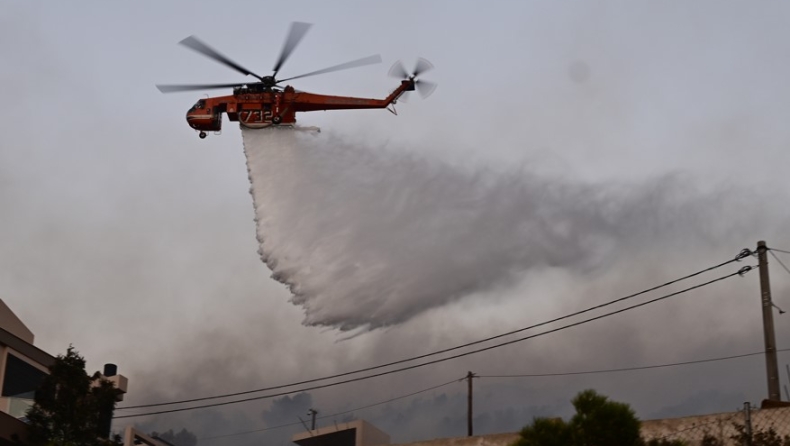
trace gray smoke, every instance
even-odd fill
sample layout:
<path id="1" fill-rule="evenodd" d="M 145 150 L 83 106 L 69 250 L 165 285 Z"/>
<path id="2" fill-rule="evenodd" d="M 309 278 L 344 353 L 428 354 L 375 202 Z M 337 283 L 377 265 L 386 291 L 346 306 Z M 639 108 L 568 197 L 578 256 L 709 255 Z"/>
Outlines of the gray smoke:
<path id="1" fill-rule="evenodd" d="M 305 309 L 305 324 L 334 327 L 341 330 L 372 329 L 401 323 L 425 311 L 471 295 L 510 287 L 532 269 L 551 267 L 568 268 L 583 272 L 606 266 L 603 260 L 621 245 L 633 243 L 636 237 L 674 232 L 688 224 L 687 234 L 704 243 L 708 237 L 718 238 L 716 224 L 700 221 L 717 197 L 700 197 L 681 181 L 669 177 L 636 187 L 590 186 L 536 176 L 523 168 L 504 173 L 487 170 L 469 172 L 429 159 L 423 159 L 380 148 L 364 148 L 324 135 L 276 129 L 268 130 L 244 130 L 243 136 L 256 214 L 259 253 L 275 279 L 290 287 L 293 302 Z"/>

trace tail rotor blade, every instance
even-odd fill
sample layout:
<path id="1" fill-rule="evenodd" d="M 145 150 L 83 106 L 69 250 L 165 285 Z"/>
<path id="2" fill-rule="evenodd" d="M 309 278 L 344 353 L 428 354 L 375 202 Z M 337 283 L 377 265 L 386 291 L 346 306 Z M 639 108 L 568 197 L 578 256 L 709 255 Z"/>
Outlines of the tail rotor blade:
<path id="1" fill-rule="evenodd" d="M 393 64 L 388 73 L 389 76 L 399 79 L 404 80 L 409 78 L 409 74 L 406 70 L 402 62 L 399 60 Z"/>
<path id="2" fill-rule="evenodd" d="M 433 69 L 435 67 L 430 62 L 423 58 L 418 58 L 415 68 L 412 75 L 417 78 L 420 75 Z"/>
<path id="3" fill-rule="evenodd" d="M 411 96 L 411 91 L 404 91 L 397 100 L 398 102 L 407 103 L 409 102 L 410 94 Z"/>
<path id="4" fill-rule="evenodd" d="M 425 99 L 431 95 L 435 90 L 437 88 L 437 84 L 429 81 L 420 80 L 415 82 L 415 87 L 422 98 Z"/>
<path id="5" fill-rule="evenodd" d="M 275 77 L 285 62 L 303 38 L 312 25 L 308 23 L 300 22 L 292 22 L 289 33 L 285 41 L 279 57 L 273 69 L 274 73 L 273 76 Z"/>

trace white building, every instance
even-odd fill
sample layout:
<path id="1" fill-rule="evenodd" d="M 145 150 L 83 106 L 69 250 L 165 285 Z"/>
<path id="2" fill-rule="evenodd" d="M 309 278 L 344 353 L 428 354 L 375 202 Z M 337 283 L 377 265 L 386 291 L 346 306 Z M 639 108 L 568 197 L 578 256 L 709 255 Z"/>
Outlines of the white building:
<path id="1" fill-rule="evenodd" d="M 33 404 L 36 389 L 40 386 L 44 378 L 49 372 L 49 368 L 56 358 L 34 345 L 34 335 L 0 298 L 0 446 L 15 444 L 15 440 L 24 440 L 27 436 L 27 426 L 25 422 L 25 414 Z M 118 389 L 125 393 L 127 389 L 127 380 L 124 376 L 115 374 L 115 366 L 107 365 L 104 370 L 108 380 L 113 381 Z"/>

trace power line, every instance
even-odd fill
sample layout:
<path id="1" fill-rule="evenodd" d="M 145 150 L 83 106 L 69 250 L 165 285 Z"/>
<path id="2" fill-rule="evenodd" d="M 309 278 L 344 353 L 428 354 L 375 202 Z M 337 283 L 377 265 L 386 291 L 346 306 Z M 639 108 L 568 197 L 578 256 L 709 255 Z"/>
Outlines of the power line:
<path id="1" fill-rule="evenodd" d="M 451 384 L 459 382 L 458 378 L 450 381 L 414 392 L 367 405 L 332 414 L 319 417 L 316 419 L 326 419 L 381 405 L 393 402 L 399 400 L 444 387 Z M 236 436 L 272 430 L 301 424 L 301 422 L 296 422 L 274 426 L 253 430 L 222 435 L 200 438 L 199 441 Z"/>
<path id="2" fill-rule="evenodd" d="M 787 254 L 790 254 L 790 250 L 784 250 L 776 248 L 770 247 L 769 246 L 769 250 L 775 251 Z"/>
<path id="3" fill-rule="evenodd" d="M 790 274 L 790 270 L 779 258 L 773 251 L 772 249 L 769 249 L 770 254 L 771 254 L 784 269 L 789 274 Z"/>
<path id="4" fill-rule="evenodd" d="M 475 375 L 480 378 L 510 378 L 533 377 L 552 377 L 593 374 L 624 372 L 689 365 L 730 360 L 753 356 L 761 355 L 765 353 L 761 351 L 752 353 L 690 361 L 643 366 L 586 371 L 551 373 L 504 375 Z M 458 382 L 458 378 L 451 381 L 390 399 L 320 417 L 317 419 L 326 419 L 389 403 L 440 388 Z M 237 436 L 289 427 L 302 424 L 299 422 L 285 424 L 229 434 L 200 438 L 199 441 Z M 783 352 L 790 351 L 790 348 L 777 350 L 777 352 Z"/>
<path id="5" fill-rule="evenodd" d="M 475 354 L 535 338 L 567 329 L 644 306 L 695 290 L 735 276 L 742 276 L 754 267 L 746 266 L 736 272 L 678 291 L 650 300 L 597 316 L 542 332 L 470 351 L 447 357 L 369 375 L 326 384 L 313 386 L 295 390 L 246 398 L 237 400 L 213 403 L 189 407 L 172 409 L 113 417 L 119 419 L 164 414 L 205 408 L 222 406 L 257 400 L 272 398 L 301 392 L 320 389 L 374 378 L 408 370 L 410 370 Z"/>
<path id="6" fill-rule="evenodd" d="M 375 370 L 421 359 L 457 350 L 504 337 L 573 317 L 645 294 L 716 269 L 749 256 L 753 253 L 747 249 L 743 249 L 735 258 L 682 277 L 645 290 L 563 316 L 539 323 L 457 346 L 374 366 L 328 376 L 286 384 L 226 394 L 165 402 L 119 407 L 118 410 L 156 407 L 225 398 L 260 392 L 275 390 L 332 379 Z"/>
<path id="7" fill-rule="evenodd" d="M 716 278 L 709 281 L 641 303 L 637 304 L 560 327 L 531 335 L 447 357 L 361 377 L 279 393 L 258 396 L 237 400 L 173 409 L 114 417 L 115 419 L 119 419 L 179 412 L 204 408 L 221 406 L 277 397 L 305 391 L 314 390 L 360 381 L 404 371 L 463 357 L 531 339 L 580 325 L 617 314 L 676 296 L 738 275 L 742 276 L 753 268 L 747 266 L 734 273 Z"/>
<path id="8" fill-rule="evenodd" d="M 679 362 L 620 368 L 583 371 L 551 373 L 527 374 L 501 375 L 479 375 L 480 378 L 504 378 L 551 377 L 596 374 L 636 371 L 689 365 L 723 361 L 753 356 L 762 355 L 766 352 L 763 351 L 751 353 L 721 357 Z M 777 350 L 777 352 L 783 352 L 790 351 L 790 348 Z"/>
<path id="9" fill-rule="evenodd" d="M 606 369 L 586 371 L 551 373 L 529 374 L 501 375 L 474 375 L 479 378 L 511 378 L 534 377 L 553 377 L 624 372 L 673 367 L 731 360 L 760 355 L 764 354 L 764 351 L 750 353 L 689 361 L 622 368 Z M 389 403 L 440 388 L 460 381 L 457 379 L 450 381 L 424 389 L 383 401 L 320 417 L 317 419 L 326 419 Z M 299 422 L 285 424 L 258 429 L 216 436 L 199 438 L 200 441 L 248 434 L 272 430 L 302 424 Z M 790 351 L 790 348 L 776 350 L 779 352 L 785 352 Z"/>

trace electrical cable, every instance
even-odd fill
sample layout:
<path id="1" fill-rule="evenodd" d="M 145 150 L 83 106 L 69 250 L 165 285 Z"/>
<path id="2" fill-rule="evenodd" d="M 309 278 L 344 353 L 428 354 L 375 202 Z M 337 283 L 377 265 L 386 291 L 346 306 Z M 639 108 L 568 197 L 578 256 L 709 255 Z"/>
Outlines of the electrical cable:
<path id="1" fill-rule="evenodd" d="M 644 306 L 692 291 L 735 276 L 742 276 L 754 268 L 750 266 L 745 266 L 738 271 L 724 276 L 656 298 L 593 317 L 535 334 L 450 356 L 374 374 L 321 385 L 312 386 L 295 390 L 246 398 L 237 400 L 213 403 L 189 407 L 126 415 L 114 417 L 114 419 L 120 419 L 162 414 L 179 412 L 204 408 L 215 407 L 277 397 L 305 391 L 315 390 L 360 381 L 426 366 L 479 353 L 557 332 Z"/>
<path id="2" fill-rule="evenodd" d="M 319 420 L 330 418 L 381 405 L 389 403 L 433 390 L 458 382 L 458 378 L 454 380 L 400 396 L 391 398 L 387 400 L 378 402 L 336 413 L 315 418 Z M 236 436 L 272 430 L 301 424 L 301 422 L 296 422 L 280 425 L 267 427 L 265 428 L 215 436 L 199 438 L 199 441 Z"/>
<path id="3" fill-rule="evenodd" d="M 784 269 L 789 275 L 790 273 L 790 269 L 781 261 L 777 255 L 773 253 L 773 250 L 769 250 L 769 252 L 777 261 Z"/>
<path id="4" fill-rule="evenodd" d="M 444 349 L 387 363 L 333 375 L 286 384 L 226 394 L 165 402 L 120 407 L 116 410 L 156 407 L 224 398 L 280 389 L 332 379 L 375 370 L 421 359 L 472 346 L 546 325 L 576 316 L 648 293 L 719 268 L 752 255 L 752 251 L 743 248 L 735 258 L 651 288 L 601 304 L 594 306 L 560 317 L 475 341 Z"/>
<path id="5" fill-rule="evenodd" d="M 576 375 L 597 374 L 636 371 L 697 364 L 723 361 L 760 355 L 764 354 L 765 351 L 721 357 L 679 362 L 620 368 L 584 371 L 570 372 L 549 373 L 529 374 L 501 375 L 477 375 L 481 378 L 511 378 L 544 377 L 572 376 Z M 778 352 L 783 352 L 790 351 L 790 348 L 775 350 Z"/>
<path id="6" fill-rule="evenodd" d="M 549 373 L 529 374 L 503 375 L 474 375 L 479 378 L 511 378 L 534 377 L 555 377 L 579 375 L 594 374 L 614 373 L 673 367 L 731 360 L 760 355 L 764 355 L 764 351 L 758 352 L 697 360 L 632 367 L 572 372 Z M 317 419 L 326 419 L 389 403 L 440 388 L 458 382 L 458 379 L 383 401 L 332 414 L 319 417 Z M 236 436 L 272 430 L 301 424 L 301 422 L 296 422 L 274 426 L 253 430 L 215 436 L 200 438 L 199 441 Z M 786 352 L 790 351 L 790 347 L 785 349 L 778 349 L 776 353 Z"/>
<path id="7" fill-rule="evenodd" d="M 768 249 L 773 251 L 782 252 L 780 253 L 790 254 L 790 250 L 784 250 L 776 248 L 770 247 Z"/>

